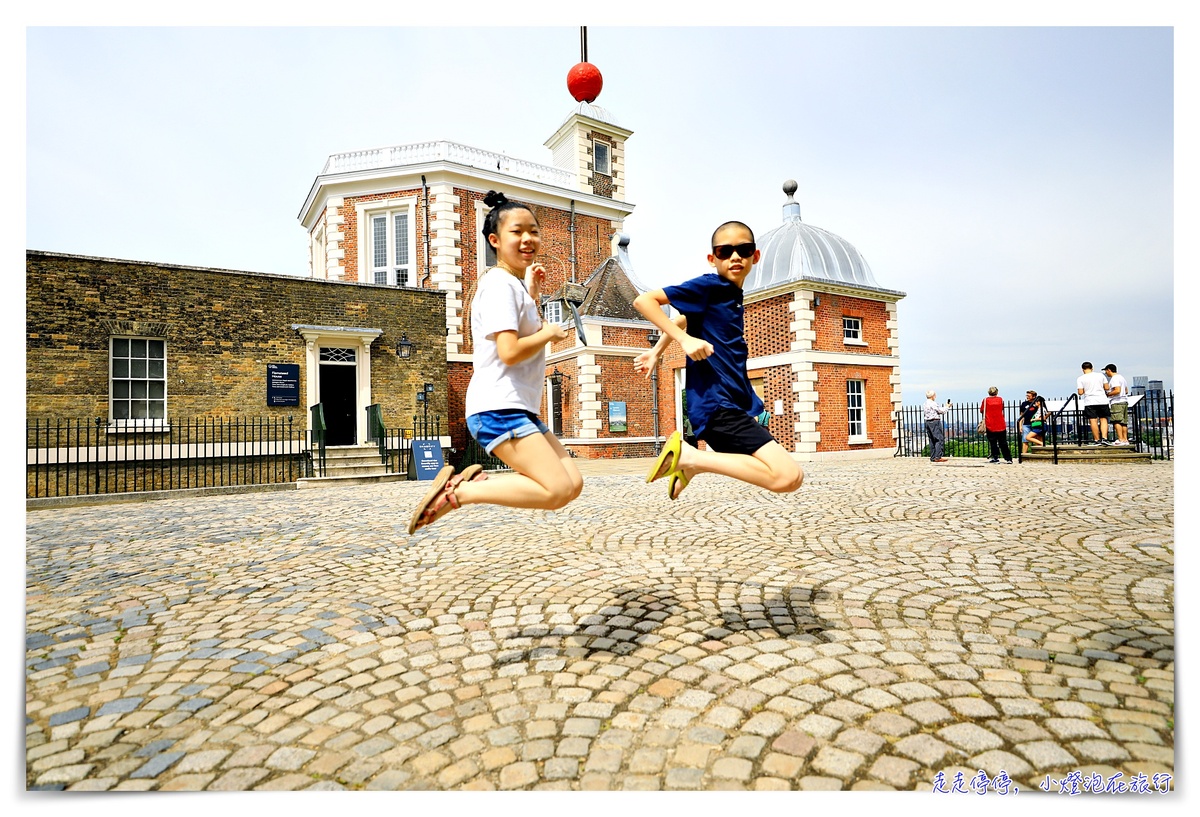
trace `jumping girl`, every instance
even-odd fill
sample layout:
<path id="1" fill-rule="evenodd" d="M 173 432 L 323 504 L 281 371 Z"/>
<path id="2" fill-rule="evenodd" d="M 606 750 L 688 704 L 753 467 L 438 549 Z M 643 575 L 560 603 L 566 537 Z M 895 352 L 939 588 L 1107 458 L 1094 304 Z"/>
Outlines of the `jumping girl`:
<path id="1" fill-rule="evenodd" d="M 482 233 L 496 253 L 497 263 L 480 278 L 471 311 L 474 369 L 465 399 L 467 429 L 486 451 L 497 456 L 516 473 L 488 479 L 479 465 L 469 466 L 456 476 L 453 466 L 443 468 L 412 515 L 408 529 L 410 534 L 465 504 L 494 504 L 508 507 L 555 510 L 579 496 L 584 481 L 569 454 L 538 416 L 545 373 L 545 347 L 548 342 L 565 338 L 567 333 L 556 323 L 542 322 L 538 303 L 546 269 L 533 260 L 541 244 L 537 219 L 528 207 L 491 190 L 483 201 L 490 209 L 485 219 Z"/>

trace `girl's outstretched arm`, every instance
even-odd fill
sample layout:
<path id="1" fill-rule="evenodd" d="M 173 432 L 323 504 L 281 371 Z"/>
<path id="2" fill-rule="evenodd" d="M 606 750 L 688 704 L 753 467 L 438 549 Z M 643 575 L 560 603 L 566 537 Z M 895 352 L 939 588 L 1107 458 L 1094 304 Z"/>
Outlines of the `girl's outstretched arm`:
<path id="1" fill-rule="evenodd" d="M 497 354 L 503 364 L 510 366 L 517 364 L 532 357 L 542 347 L 550 341 L 563 339 L 567 337 L 566 331 L 557 323 L 544 323 L 540 330 L 530 335 L 523 337 L 518 337 L 516 330 L 504 330 L 496 333 Z"/>

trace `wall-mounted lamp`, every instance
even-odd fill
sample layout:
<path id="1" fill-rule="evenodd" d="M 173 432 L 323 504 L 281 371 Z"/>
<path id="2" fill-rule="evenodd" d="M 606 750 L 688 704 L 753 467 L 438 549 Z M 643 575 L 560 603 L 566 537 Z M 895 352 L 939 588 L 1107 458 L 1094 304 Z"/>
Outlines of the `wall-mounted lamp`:
<path id="1" fill-rule="evenodd" d="M 564 377 L 567 377 L 560 372 L 556 366 L 548 377 L 552 385 L 556 388 L 560 388 Z"/>
<path id="2" fill-rule="evenodd" d="M 396 353 L 399 358 L 405 359 L 410 358 L 414 345 L 411 341 L 408 340 L 406 334 L 404 334 L 396 346 Z"/>
<path id="3" fill-rule="evenodd" d="M 653 347 L 661 339 L 661 334 L 656 330 L 652 329 L 648 334 L 647 338 L 649 345 Z"/>
<path id="4" fill-rule="evenodd" d="M 430 394 L 434 392 L 434 383 L 424 383 L 424 393 Z"/>
<path id="5" fill-rule="evenodd" d="M 814 297 L 814 304 L 815 306 L 819 306 L 821 302 L 819 294 Z"/>

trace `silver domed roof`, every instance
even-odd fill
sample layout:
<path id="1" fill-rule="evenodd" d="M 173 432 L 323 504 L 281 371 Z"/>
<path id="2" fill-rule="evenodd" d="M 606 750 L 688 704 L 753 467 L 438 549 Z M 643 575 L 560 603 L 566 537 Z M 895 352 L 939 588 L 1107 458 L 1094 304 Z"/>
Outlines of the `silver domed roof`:
<path id="1" fill-rule="evenodd" d="M 784 223 L 758 238 L 757 244 L 762 251 L 761 260 L 754 267 L 744 283 L 744 293 L 759 291 L 806 279 L 820 279 L 851 286 L 880 289 L 864 257 L 854 246 L 844 239 L 825 230 L 803 223 L 800 216 L 800 205 L 792 198 L 797 187 L 794 181 L 790 180 L 782 187 L 789 198 L 783 207 Z"/>
<path id="2" fill-rule="evenodd" d="M 572 117 L 576 115 L 584 116 L 606 124 L 621 128 L 623 127 L 609 110 L 600 106 L 584 101 L 580 101 L 575 107 L 571 109 L 565 118 L 561 122 L 559 127 L 571 120 Z"/>

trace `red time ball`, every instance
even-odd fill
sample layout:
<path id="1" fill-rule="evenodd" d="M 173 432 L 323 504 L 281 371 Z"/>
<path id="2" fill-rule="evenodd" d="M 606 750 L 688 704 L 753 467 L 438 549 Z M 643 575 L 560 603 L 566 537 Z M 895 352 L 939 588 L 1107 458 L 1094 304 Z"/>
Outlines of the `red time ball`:
<path id="1" fill-rule="evenodd" d="M 567 76 L 567 84 L 569 92 L 578 101 L 585 101 L 590 103 L 598 97 L 602 88 L 603 82 L 599 69 L 593 64 L 586 62 L 580 62 L 570 69 Z"/>

